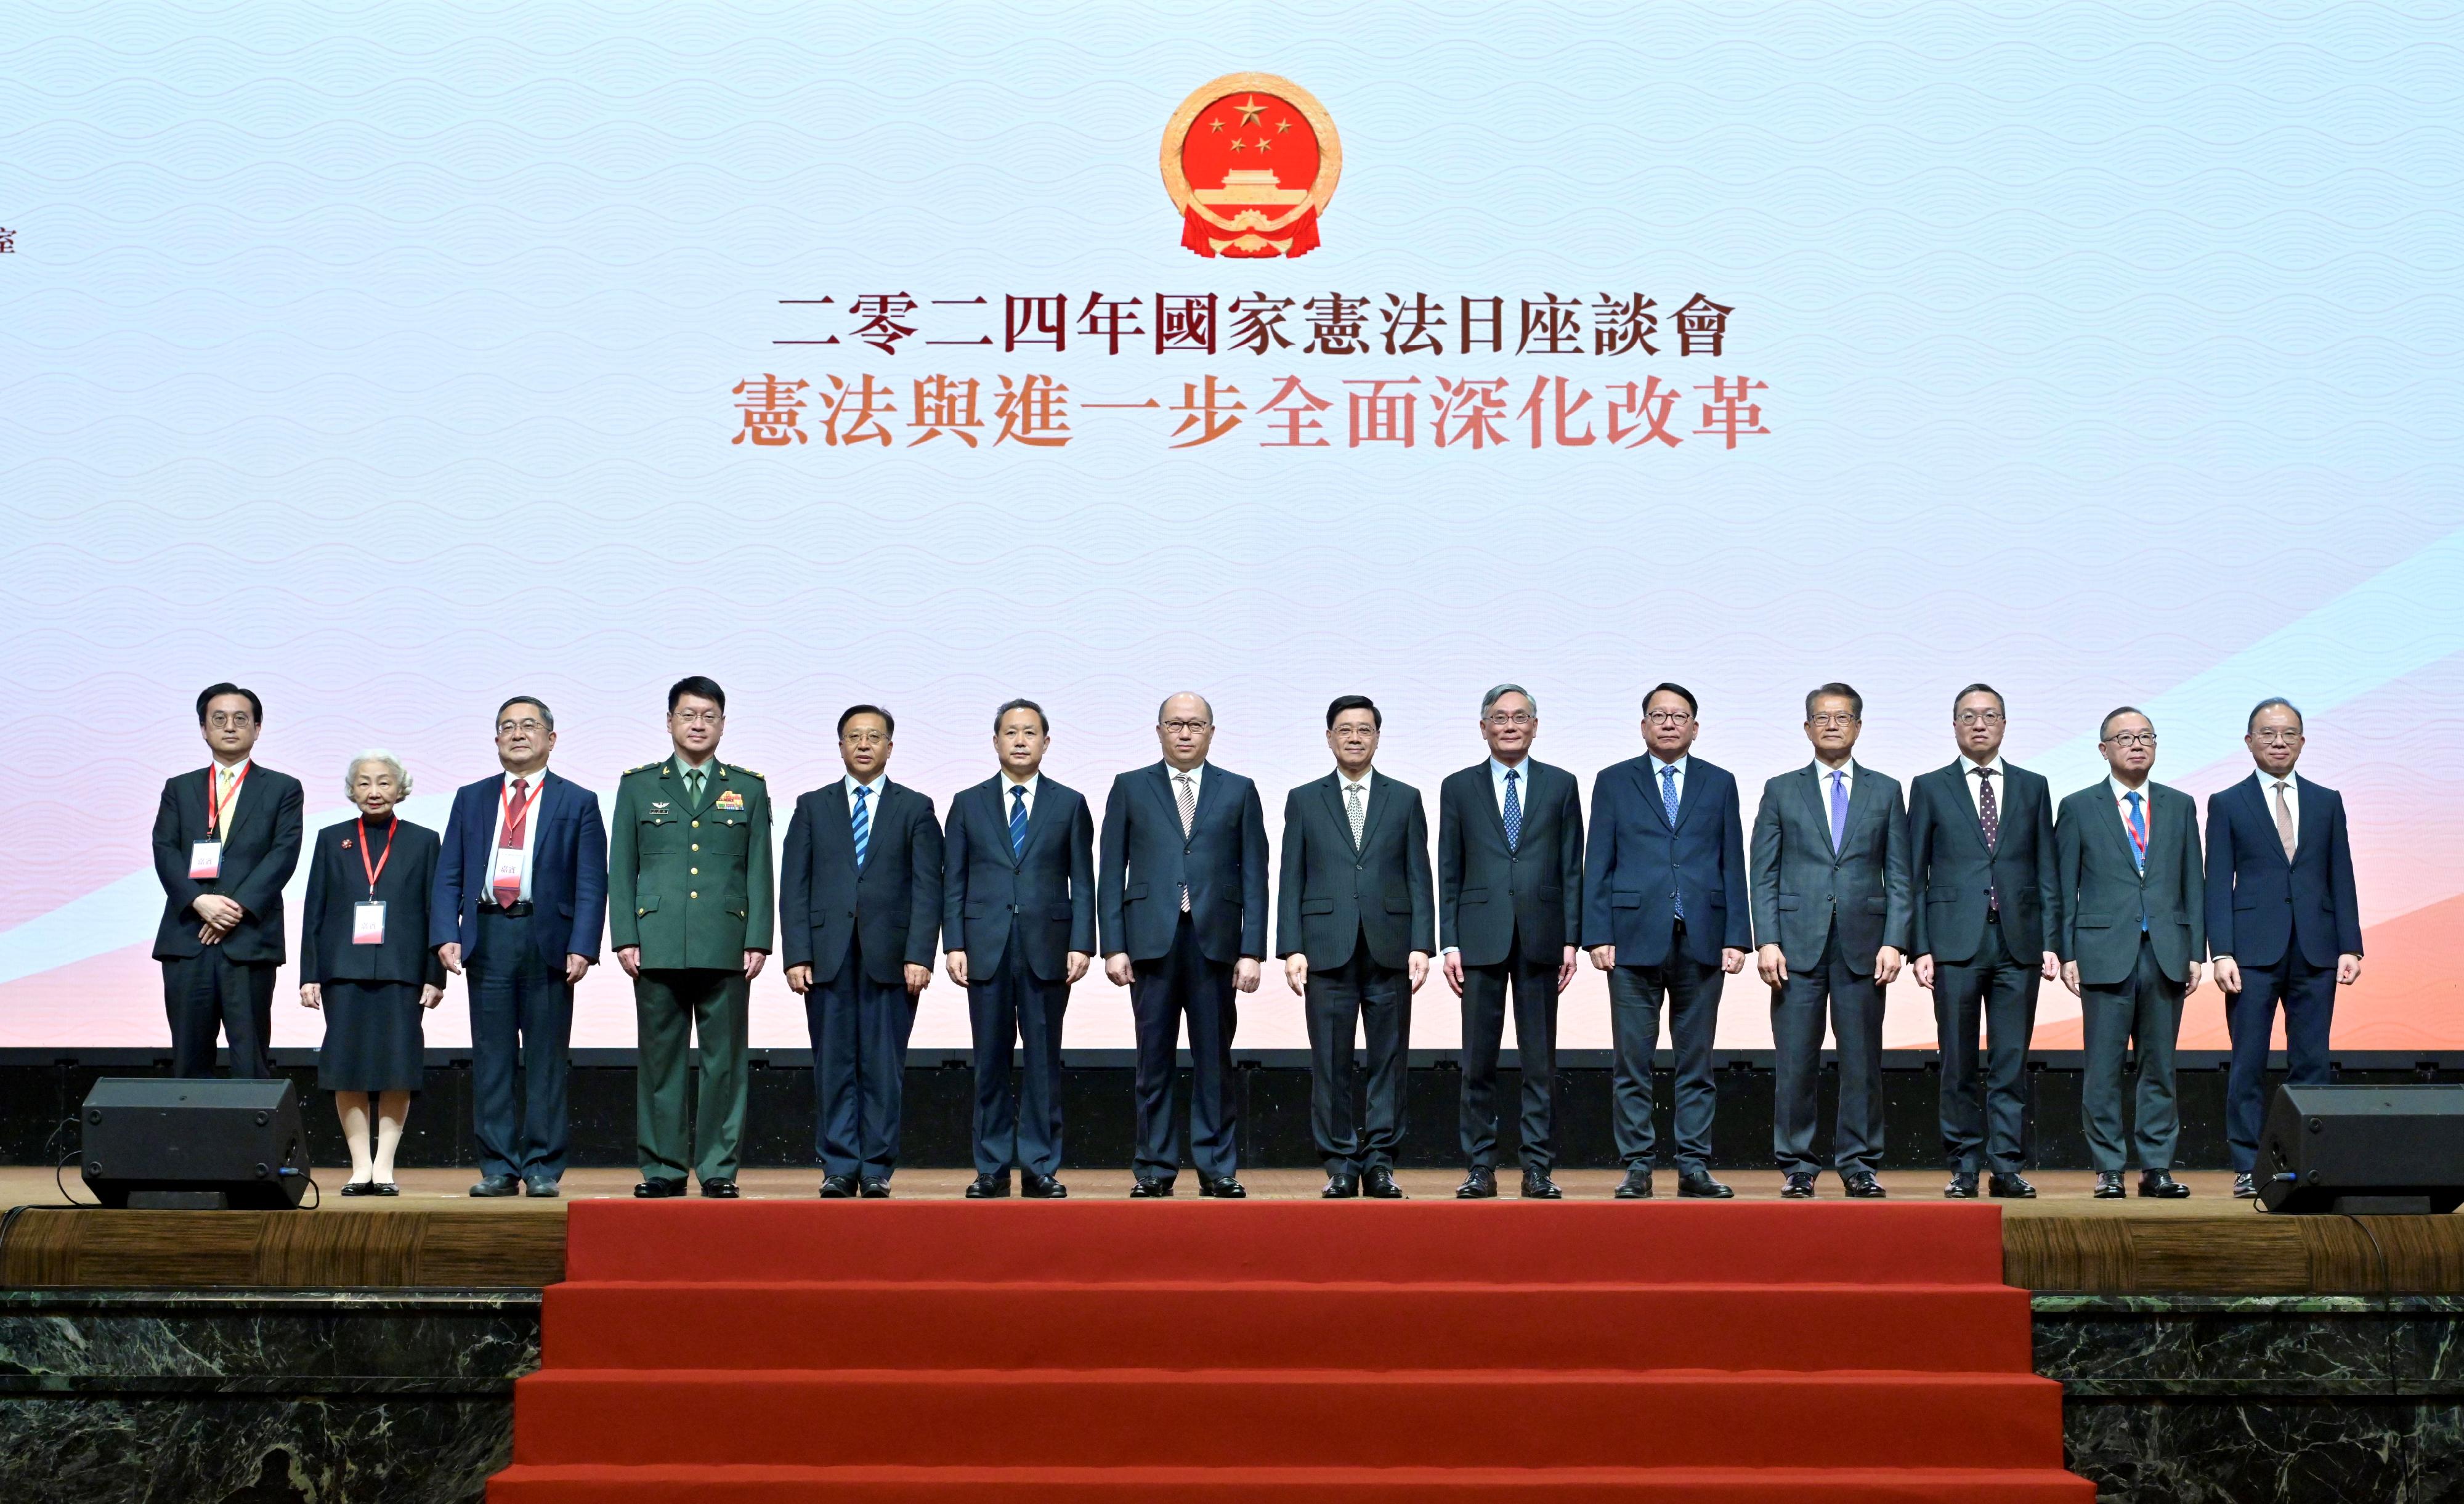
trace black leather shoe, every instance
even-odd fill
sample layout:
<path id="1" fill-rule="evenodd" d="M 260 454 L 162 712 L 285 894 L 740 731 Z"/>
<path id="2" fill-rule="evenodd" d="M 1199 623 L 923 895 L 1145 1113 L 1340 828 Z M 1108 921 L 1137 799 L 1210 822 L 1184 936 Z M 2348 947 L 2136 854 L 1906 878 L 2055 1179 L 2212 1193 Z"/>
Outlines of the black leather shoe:
<path id="1" fill-rule="evenodd" d="M 1055 1177 L 1026 1171 L 1023 1173 L 1021 1194 L 1027 1199 L 1066 1199 L 1068 1193 L 1066 1185 Z"/>
<path id="2" fill-rule="evenodd" d="M 1493 1199 L 1497 1194 L 1497 1189 L 1494 1169 L 1488 1166 L 1474 1165 L 1469 1168 L 1465 1178 L 1455 1193 L 1456 1199 Z"/>
<path id="3" fill-rule="evenodd" d="M 1172 1180 L 1157 1178 L 1137 1178 L 1130 1194 L 1132 1199 L 1169 1199 L 1175 1195 L 1175 1183 Z"/>
<path id="4" fill-rule="evenodd" d="M 390 1182 L 370 1182 L 367 1194 L 382 1197 L 394 1197 L 399 1195 L 397 1183 Z"/>
<path id="5" fill-rule="evenodd" d="M 638 1199 L 663 1199 L 682 1197 L 686 1194 L 686 1183 L 680 1180 L 649 1180 L 637 1183 L 632 1194 Z"/>
<path id="6" fill-rule="evenodd" d="M 818 1192 L 820 1199 L 851 1199 L 859 1193 L 855 1179 L 847 1175 L 833 1174 L 825 1177 Z"/>
<path id="7" fill-rule="evenodd" d="M 1392 1170 L 1382 1165 L 1370 1167 L 1362 1177 L 1362 1191 L 1366 1196 L 1375 1199 L 1403 1199 L 1403 1193 L 1394 1181 Z"/>
<path id="8" fill-rule="evenodd" d="M 520 1183 L 517 1177 L 510 1175 L 485 1177 L 471 1186 L 468 1193 L 471 1197 L 479 1198 L 511 1197 L 519 1194 Z"/>
<path id="9" fill-rule="evenodd" d="M 1244 1186 L 1232 1175 L 1211 1178 L 1201 1174 L 1199 1178 L 1199 1196 L 1222 1199 L 1245 1199 L 1248 1194 Z"/>
<path id="10" fill-rule="evenodd" d="M 1944 1191 L 1945 1199 L 1973 1200 L 1979 1195 L 1978 1176 L 1973 1172 L 1962 1171 L 1953 1173 Z"/>
<path id="11" fill-rule="evenodd" d="M 2174 1181 L 2168 1172 L 2164 1170 L 2147 1170 L 2143 1173 L 2137 1191 L 2141 1197 L 2160 1199 L 2184 1199 L 2190 1195 L 2189 1188 Z"/>
<path id="12" fill-rule="evenodd" d="M 2093 1193 L 2094 1199 L 2123 1199 L 2126 1196 L 2121 1172 L 2098 1172 L 2096 1188 Z"/>
<path id="13" fill-rule="evenodd" d="M 703 1180 L 699 1192 L 706 1199 L 738 1199 L 739 1191 L 736 1182 L 732 1179 L 722 1180 Z"/>
<path id="14" fill-rule="evenodd" d="M 1813 1199 L 1815 1195 L 1815 1177 L 1810 1173 L 1790 1173 L 1785 1176 L 1780 1195 L 1784 1199 Z"/>
<path id="15" fill-rule="evenodd" d="M 2009 1174 L 1994 1173 L 1989 1177 L 1988 1191 L 1991 1197 L 2006 1199 L 2035 1199 L 2036 1189 L 2020 1174 L 2013 1172 Z"/>
<path id="16" fill-rule="evenodd" d="M 1360 1195 L 1360 1178 L 1351 1174 L 1335 1174 L 1331 1176 L 1321 1194 L 1322 1199 L 1353 1199 Z"/>
<path id="17" fill-rule="evenodd" d="M 1008 1174 L 1003 1172 L 1000 1174 L 979 1173 L 969 1184 L 964 1193 L 965 1199 L 1006 1199 L 1011 1193 Z"/>
<path id="18" fill-rule="evenodd" d="M 1731 1199 L 1734 1195 L 1732 1188 L 1713 1178 L 1707 1170 L 1681 1172 L 1679 1193 L 1681 1198 L 1703 1199 Z"/>
<path id="19" fill-rule="evenodd" d="M 887 1179 L 873 1178 L 862 1181 L 860 1194 L 863 1199 L 889 1199 L 891 1194 L 890 1183 Z"/>
<path id="20" fill-rule="evenodd" d="M 342 1197 L 362 1197 L 373 1194 L 372 1188 L 374 1182 L 347 1182 L 338 1189 L 337 1194 Z M 474 1189 L 473 1194 L 478 1194 Z"/>
<path id="21" fill-rule="evenodd" d="M 544 1176 L 531 1176 L 523 1179 L 523 1188 L 526 1195 L 536 1198 L 552 1199 L 561 1196 L 558 1181 Z"/>
<path id="22" fill-rule="evenodd" d="M 1522 1175 L 1519 1195 L 1525 1199 L 1554 1200 L 1562 1199 L 1562 1192 L 1547 1170 L 1526 1168 Z"/>
<path id="23" fill-rule="evenodd" d="M 2258 1192 L 2253 1172 L 2243 1172 L 2235 1174 L 2233 1194 L 2235 1199 L 2257 1199 Z"/>
<path id="24" fill-rule="evenodd" d="M 1845 1193 L 1851 1199 L 1884 1199 L 1888 1194 L 1871 1172 L 1859 1171 L 1848 1174 L 1842 1177 Z"/>
<path id="25" fill-rule="evenodd" d="M 1649 1164 L 1636 1163 L 1628 1166 L 1625 1176 L 1615 1192 L 1616 1199 L 1651 1199 L 1653 1195 L 1653 1172 Z"/>

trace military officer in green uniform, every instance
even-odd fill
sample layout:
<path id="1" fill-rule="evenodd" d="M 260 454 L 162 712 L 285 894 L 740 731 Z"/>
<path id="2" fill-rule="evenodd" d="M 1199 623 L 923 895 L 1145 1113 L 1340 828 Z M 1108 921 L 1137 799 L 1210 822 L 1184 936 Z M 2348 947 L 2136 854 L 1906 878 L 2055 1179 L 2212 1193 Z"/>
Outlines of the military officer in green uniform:
<path id="1" fill-rule="evenodd" d="M 627 771 L 620 782 L 610 832 L 608 891 L 611 938 L 618 961 L 634 981 L 639 1031 L 638 1134 L 643 1181 L 633 1194 L 644 1199 L 683 1196 L 690 1168 L 705 1197 L 733 1199 L 746 1108 L 749 986 L 771 950 L 775 909 L 770 800 L 761 775 L 715 759 L 724 722 L 725 693 L 713 679 L 697 675 L 679 680 L 669 692 L 668 724 L 675 749 L 671 758 Z M 698 1029 L 699 1095 L 690 1141 L 698 1156 L 688 1162 L 688 1046 Z"/>

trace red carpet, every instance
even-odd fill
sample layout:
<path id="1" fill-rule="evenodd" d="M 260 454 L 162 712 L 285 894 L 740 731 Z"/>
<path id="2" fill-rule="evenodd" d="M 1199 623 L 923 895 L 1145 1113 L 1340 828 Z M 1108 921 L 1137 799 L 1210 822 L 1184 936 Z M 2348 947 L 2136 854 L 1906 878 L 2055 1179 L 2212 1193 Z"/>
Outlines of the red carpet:
<path id="1" fill-rule="evenodd" d="M 576 1203 L 570 1212 L 567 1281 L 546 1292 L 543 1368 L 517 1385 L 514 1465 L 490 1483 L 492 1503 L 836 1500 L 1307 1500 L 1525 1497 L 1547 1500 L 2094 1503 L 2093 1486 L 2062 1471 L 2059 1387 L 2032 1374 L 2029 1297 L 2002 1284 L 1999 1212 L 1990 1205 L 1201 1202 Z"/>

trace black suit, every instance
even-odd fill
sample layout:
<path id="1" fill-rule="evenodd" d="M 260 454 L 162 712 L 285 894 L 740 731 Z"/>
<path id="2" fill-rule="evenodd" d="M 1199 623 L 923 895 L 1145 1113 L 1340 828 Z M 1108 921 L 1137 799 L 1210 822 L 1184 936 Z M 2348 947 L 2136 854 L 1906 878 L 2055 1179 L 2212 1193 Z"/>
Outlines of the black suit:
<path id="1" fill-rule="evenodd" d="M 2025 1065 L 2042 978 L 2042 957 L 2057 948 L 2053 922 L 2057 872 L 2050 789 L 2042 776 L 2007 763 L 1988 779 L 1963 759 L 1915 778 L 1909 791 L 1908 822 L 1915 955 L 1931 956 L 1941 1070 L 1938 1112 L 1947 1162 L 1956 1172 L 2016 1175 L 2025 1163 Z M 1986 843 L 1977 785 L 1991 781 L 1996 814 L 1993 844 Z M 1985 1092 L 1979 1097 L 1977 1049 L 1980 1021 L 1988 1039 Z"/>
<path id="2" fill-rule="evenodd" d="M 942 930 L 945 950 L 966 954 L 977 1083 L 974 1154 L 978 1173 L 1005 1175 L 1013 1161 L 1041 1176 L 1055 1175 L 1064 1157 L 1059 1049 L 1068 990 L 1067 954 L 1095 952 L 1092 821 L 1083 796 L 1045 776 L 1031 798 L 1023 845 L 1014 850 L 1010 831 L 1011 784 L 1002 773 L 956 795 L 945 828 Z M 1026 1068 L 1022 1103 L 1013 1103 L 1010 1093 L 1012 1052 L 1023 1042 Z"/>
<path id="3" fill-rule="evenodd" d="M 878 776 L 863 797 L 868 833 L 861 864 L 853 838 L 853 799 L 845 778 L 799 797 L 788 826 L 780 878 L 781 956 L 784 965 L 813 968 L 804 1001 L 814 1054 L 817 1154 L 828 1175 L 888 1181 L 897 1164 L 906 1053 L 917 1003 L 905 982 L 906 965 L 933 966 L 943 900 L 943 838 L 931 797 Z"/>
<path id="4" fill-rule="evenodd" d="M 176 1076 L 211 1075 L 218 1030 L 228 1039 L 234 1076 L 271 1077 L 270 1030 L 275 972 L 286 958 L 281 892 L 299 861 L 302 837 L 302 794 L 297 779 L 252 763 L 228 814 L 217 877 L 190 878 L 192 844 L 209 837 L 209 767 L 172 777 L 164 785 L 151 841 L 156 871 L 166 896 L 152 953 L 162 963 Z M 245 915 L 219 943 L 207 945 L 197 938 L 203 921 L 191 905 L 206 893 L 229 896 L 242 906 Z"/>
<path id="5" fill-rule="evenodd" d="M 1277 938 L 1279 958 L 1301 954 L 1308 960 L 1306 1009 L 1312 1057 L 1312 1129 L 1330 1175 L 1356 1175 L 1369 1168 L 1391 1168 L 1403 1127 L 1411 996 L 1407 968 L 1410 953 L 1430 951 L 1434 913 L 1425 812 L 1418 790 L 1372 770 L 1362 837 L 1355 848 L 1339 772 L 1289 791 L 1284 820 Z M 1366 1027 L 1369 1073 L 1365 1124 L 1355 1123 L 1352 1086 L 1355 1027 Z"/>
<path id="6" fill-rule="evenodd" d="M 1509 841 L 1490 759 L 1449 776 L 1441 785 L 1437 863 L 1440 947 L 1458 950 L 1463 970 L 1460 1145 L 1467 1165 L 1494 1168 L 1497 1156 L 1497 1073 L 1507 990 L 1511 986 L 1521 1085 L 1520 1159 L 1525 1170 L 1545 1173 L 1553 1165 L 1553 1096 L 1558 980 L 1565 950 L 1579 934 L 1582 909 L 1583 826 L 1578 785 L 1572 774 L 1528 758 L 1513 770 L 1518 820 L 1514 838 Z"/>
<path id="7" fill-rule="evenodd" d="M 1100 843 L 1098 925 L 1105 954 L 1130 957 L 1137 1048 L 1135 1175 L 1170 1183 L 1178 1166 L 1171 1101 L 1181 1019 L 1187 1016 L 1192 1064 L 1190 1153 L 1201 1175 L 1216 1179 L 1236 1173 L 1238 1121 L 1230 1050 L 1238 1017 L 1233 967 L 1243 958 L 1263 961 L 1267 941 L 1269 856 L 1260 797 L 1251 780 L 1206 763 L 1197 773 L 1192 818 L 1185 830 L 1173 769 L 1161 763 L 1117 776 L 1108 798 Z"/>

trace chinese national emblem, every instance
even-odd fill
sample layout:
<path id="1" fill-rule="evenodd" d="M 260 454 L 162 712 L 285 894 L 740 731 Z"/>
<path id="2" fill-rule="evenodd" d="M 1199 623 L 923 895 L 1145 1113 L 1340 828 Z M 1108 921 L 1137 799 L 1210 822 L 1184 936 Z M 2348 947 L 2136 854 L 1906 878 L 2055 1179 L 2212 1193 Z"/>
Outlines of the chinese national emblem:
<path id="1" fill-rule="evenodd" d="M 1193 92 L 1169 121 L 1161 143 L 1160 166 L 1166 188 L 1184 217 L 1182 246 L 1202 256 L 1260 257 L 1299 256 L 1319 246 L 1318 221 L 1334 190 L 1341 168 L 1341 147 L 1331 119 L 1314 97 L 1288 80 L 1269 74 L 1243 73 L 1221 77 Z"/>

